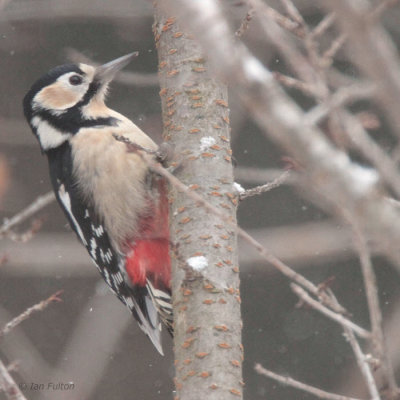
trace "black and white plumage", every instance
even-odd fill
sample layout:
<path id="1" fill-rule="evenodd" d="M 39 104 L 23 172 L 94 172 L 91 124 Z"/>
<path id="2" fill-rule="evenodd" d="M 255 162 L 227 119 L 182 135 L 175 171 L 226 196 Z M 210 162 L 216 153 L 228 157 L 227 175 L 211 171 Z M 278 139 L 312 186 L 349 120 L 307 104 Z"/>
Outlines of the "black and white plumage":
<path id="1" fill-rule="evenodd" d="M 84 246 L 109 287 L 132 312 L 142 330 L 147 334 L 157 349 L 162 354 L 160 339 L 161 319 L 172 333 L 172 311 L 170 293 L 170 266 L 169 251 L 168 206 L 165 181 L 150 172 L 142 157 L 151 157 L 146 153 L 141 155 L 129 153 L 125 144 L 115 140 L 113 134 L 123 136 L 143 147 L 153 150 L 157 148 L 154 142 L 126 117 L 106 107 L 104 99 L 108 84 L 118 70 L 125 66 L 136 54 L 130 54 L 97 68 L 83 64 L 69 64 L 54 68 L 36 82 L 24 98 L 24 114 L 40 144 L 42 152 L 47 155 L 51 180 L 56 196 L 71 226 Z"/>

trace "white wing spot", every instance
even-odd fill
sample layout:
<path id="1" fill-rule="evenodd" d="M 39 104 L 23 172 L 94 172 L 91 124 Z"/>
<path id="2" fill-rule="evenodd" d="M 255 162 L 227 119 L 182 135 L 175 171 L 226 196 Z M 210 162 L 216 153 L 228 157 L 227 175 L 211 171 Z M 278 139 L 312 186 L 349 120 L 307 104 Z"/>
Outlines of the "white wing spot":
<path id="1" fill-rule="evenodd" d="M 117 283 L 118 284 L 122 284 L 124 281 L 121 273 L 115 273 L 113 276 L 113 278 Z"/>
<path id="2" fill-rule="evenodd" d="M 151 291 L 152 295 L 158 298 L 163 298 L 167 300 L 172 298 L 171 297 L 167 292 L 155 288 L 150 281 L 151 280 L 147 280 L 147 285 L 149 290 Z"/>
<path id="3" fill-rule="evenodd" d="M 128 297 L 124 297 L 124 299 L 128 307 L 132 309 L 133 307 L 134 309 L 134 303 L 132 299 L 133 298 Z"/>
<path id="4" fill-rule="evenodd" d="M 97 243 L 95 239 L 93 237 L 90 242 L 91 250 L 90 249 L 90 254 L 93 259 L 97 259 L 96 254 Z"/>
<path id="5" fill-rule="evenodd" d="M 82 231 L 72 212 L 70 195 L 65 190 L 65 186 L 61 185 L 58 191 L 58 194 L 61 201 L 64 207 L 71 219 L 74 225 L 76 231 L 82 242 L 85 246 L 87 246 L 87 242 L 85 239 Z"/>
<path id="6" fill-rule="evenodd" d="M 105 255 L 102 249 L 100 247 L 100 256 L 102 261 L 105 262 Z"/>
<path id="7" fill-rule="evenodd" d="M 112 253 L 110 249 L 109 248 L 105 254 L 104 254 L 106 261 L 111 262 L 112 260 Z"/>
<path id="8" fill-rule="evenodd" d="M 91 227 L 93 232 L 97 237 L 101 237 L 104 232 L 104 229 L 102 225 L 100 225 L 96 228 L 92 223 Z"/>
<path id="9" fill-rule="evenodd" d="M 110 278 L 110 275 L 106 268 L 103 268 L 102 270 L 103 276 L 107 284 L 111 287 L 112 287 L 112 282 Z"/>
<path id="10" fill-rule="evenodd" d="M 165 310 L 171 312 L 172 308 L 172 307 L 171 303 L 168 303 L 164 301 L 159 298 L 157 298 L 157 300 L 156 300 L 158 305 Z"/>

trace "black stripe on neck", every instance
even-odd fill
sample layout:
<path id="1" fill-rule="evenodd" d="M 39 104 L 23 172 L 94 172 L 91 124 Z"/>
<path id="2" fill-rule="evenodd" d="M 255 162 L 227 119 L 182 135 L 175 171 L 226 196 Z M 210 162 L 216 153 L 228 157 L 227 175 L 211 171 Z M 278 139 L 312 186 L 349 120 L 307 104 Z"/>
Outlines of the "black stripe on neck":
<path id="1" fill-rule="evenodd" d="M 64 113 L 60 115 L 55 115 L 47 110 L 42 110 L 36 113 L 42 119 L 58 130 L 67 133 L 76 134 L 81 128 L 85 128 L 99 126 L 117 126 L 119 121 L 117 118 L 111 117 L 103 117 L 95 118 L 91 119 L 83 118 L 81 111 L 78 107 L 75 106 Z"/>

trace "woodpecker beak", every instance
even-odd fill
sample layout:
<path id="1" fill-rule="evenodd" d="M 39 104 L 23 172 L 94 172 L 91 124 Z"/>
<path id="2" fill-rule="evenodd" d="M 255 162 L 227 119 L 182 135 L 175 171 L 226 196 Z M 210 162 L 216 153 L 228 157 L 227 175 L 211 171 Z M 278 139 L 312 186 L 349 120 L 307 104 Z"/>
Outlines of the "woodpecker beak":
<path id="1" fill-rule="evenodd" d="M 139 53 L 137 52 L 133 52 L 102 65 L 96 68 L 95 76 L 102 84 L 106 84 L 113 80 L 113 79 L 118 72 L 131 62 L 133 58 L 137 57 Z"/>

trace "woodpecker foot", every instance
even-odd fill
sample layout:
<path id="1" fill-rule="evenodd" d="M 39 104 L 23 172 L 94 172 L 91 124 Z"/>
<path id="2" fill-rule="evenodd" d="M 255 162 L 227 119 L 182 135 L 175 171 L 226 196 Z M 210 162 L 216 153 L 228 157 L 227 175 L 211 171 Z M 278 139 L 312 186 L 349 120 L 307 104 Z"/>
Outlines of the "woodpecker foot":
<path id="1" fill-rule="evenodd" d="M 159 147 L 156 153 L 156 160 L 161 163 L 164 167 L 167 167 L 169 163 L 170 164 L 173 159 L 175 151 L 175 150 L 174 146 L 166 142 L 163 142 Z"/>
<path id="2" fill-rule="evenodd" d="M 174 160 L 175 158 L 175 146 L 172 145 L 164 141 L 159 147 L 156 153 L 156 160 L 161 163 L 163 167 L 167 169 L 167 171 L 174 175 L 181 171 L 184 166 L 184 161 L 179 161 Z"/>

